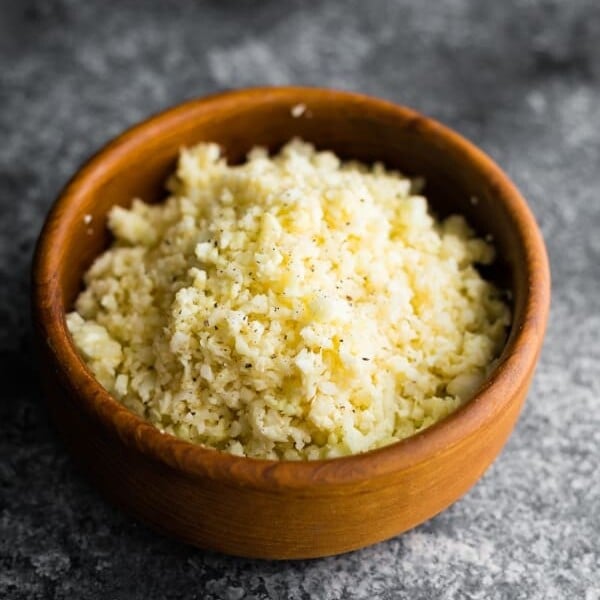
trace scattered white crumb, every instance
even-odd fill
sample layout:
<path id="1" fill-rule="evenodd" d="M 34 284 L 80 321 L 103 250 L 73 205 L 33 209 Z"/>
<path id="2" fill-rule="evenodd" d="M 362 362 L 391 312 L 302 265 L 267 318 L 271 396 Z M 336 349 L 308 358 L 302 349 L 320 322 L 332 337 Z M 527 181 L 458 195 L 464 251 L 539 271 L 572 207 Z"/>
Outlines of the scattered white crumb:
<path id="1" fill-rule="evenodd" d="M 301 117 L 306 111 L 307 109 L 306 105 L 302 103 L 299 103 L 292 107 L 291 112 L 292 117 L 297 118 Z"/>
<path id="2" fill-rule="evenodd" d="M 94 217 L 90 214 L 85 214 L 83 218 L 83 220 L 84 224 L 88 225 L 92 222 L 93 218 Z"/>

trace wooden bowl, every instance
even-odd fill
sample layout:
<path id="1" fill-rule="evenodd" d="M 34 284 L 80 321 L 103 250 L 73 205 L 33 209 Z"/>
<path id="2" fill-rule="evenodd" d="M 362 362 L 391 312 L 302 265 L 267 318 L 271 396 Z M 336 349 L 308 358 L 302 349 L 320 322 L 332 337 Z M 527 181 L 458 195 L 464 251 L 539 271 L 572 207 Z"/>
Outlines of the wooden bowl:
<path id="1" fill-rule="evenodd" d="M 485 154 L 451 130 L 408 109 L 381 100 L 339 91 L 288 87 L 241 90 L 195 100 L 166 111 L 127 131 L 94 156 L 70 181 L 49 214 L 38 243 L 33 269 L 33 313 L 47 398 L 54 421 L 74 456 L 109 499 L 153 527 L 192 544 L 231 554 L 278 559 L 316 557 L 353 550 L 396 535 L 434 516 L 463 495 L 480 477 L 502 448 L 514 425 L 526 395 L 542 343 L 549 307 L 549 269 L 544 244 L 532 213 L 510 180 Z M 164 181 L 173 169 L 179 148 L 205 140 L 221 143 L 230 161 L 239 161 L 256 143 L 274 149 L 296 135 L 345 157 L 370 162 L 379 160 L 408 174 L 423 175 L 427 181 L 426 192 L 438 213 L 462 212 L 481 235 L 492 234 L 502 259 L 493 275 L 512 290 L 514 322 L 498 366 L 471 402 L 438 424 L 413 437 L 373 452 L 336 459 L 310 462 L 269 461 L 237 457 L 195 445 L 164 434 L 122 406 L 99 385 L 78 354 L 65 325 L 65 312 L 71 309 L 87 267 L 110 241 L 105 227 L 106 213 L 115 204 L 128 205 L 135 196 L 154 201 L 165 197 Z"/>

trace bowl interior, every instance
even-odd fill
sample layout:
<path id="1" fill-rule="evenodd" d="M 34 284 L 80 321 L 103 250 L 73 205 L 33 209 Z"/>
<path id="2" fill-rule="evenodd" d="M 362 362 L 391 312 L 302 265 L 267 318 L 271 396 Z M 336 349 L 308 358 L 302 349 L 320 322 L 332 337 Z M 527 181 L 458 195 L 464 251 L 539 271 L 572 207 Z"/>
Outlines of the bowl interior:
<path id="1" fill-rule="evenodd" d="M 105 224 L 107 211 L 115 204 L 128 206 L 134 197 L 156 203 L 165 197 L 165 181 L 174 169 L 179 149 L 203 141 L 219 142 L 230 162 L 240 162 L 254 145 L 263 145 L 273 151 L 295 136 L 315 144 L 318 148 L 332 150 L 343 158 L 370 162 L 379 161 L 408 175 L 425 177 L 425 194 L 438 215 L 463 214 L 481 236 L 491 235 L 498 251 L 496 263 L 484 275 L 512 292 L 513 325 L 507 348 L 518 330 L 525 308 L 527 279 L 524 243 L 509 202 L 502 202 L 505 191 L 494 172 L 481 166 L 488 160 L 460 138 L 441 126 L 411 111 L 361 97 L 305 90 L 286 94 L 264 91 L 251 94 L 225 96 L 189 103 L 160 115 L 124 134 L 93 159 L 80 174 L 76 201 L 63 208 L 62 224 L 67 230 L 58 274 L 64 311 L 71 310 L 85 271 L 110 240 Z M 293 118 L 292 109 L 299 102 L 307 107 L 302 117 Z"/>

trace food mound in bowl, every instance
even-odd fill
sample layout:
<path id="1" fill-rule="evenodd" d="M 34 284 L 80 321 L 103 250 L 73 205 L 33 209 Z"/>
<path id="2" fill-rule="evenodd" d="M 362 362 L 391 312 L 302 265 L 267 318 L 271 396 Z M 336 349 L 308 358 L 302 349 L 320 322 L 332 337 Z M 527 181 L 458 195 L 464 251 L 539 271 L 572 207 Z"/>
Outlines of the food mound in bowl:
<path id="1" fill-rule="evenodd" d="M 491 264 L 495 249 L 475 234 L 460 215 L 438 222 L 428 211 L 427 199 L 418 193 L 421 184 L 382 167 L 342 161 L 331 152 L 318 152 L 309 144 L 293 139 L 275 157 L 256 147 L 243 165 L 229 167 L 215 144 L 203 143 L 181 152 L 176 173 L 167 184 L 171 194 L 164 204 L 150 205 L 135 199 L 130 210 L 114 206 L 107 221 L 116 241 L 91 265 L 74 311 L 67 316 L 67 325 L 82 356 L 101 384 L 119 401 L 165 433 L 237 455 L 274 459 L 320 459 L 364 452 L 413 435 L 448 415 L 475 394 L 503 346 L 511 316 L 499 290 L 481 277 L 474 264 Z"/>

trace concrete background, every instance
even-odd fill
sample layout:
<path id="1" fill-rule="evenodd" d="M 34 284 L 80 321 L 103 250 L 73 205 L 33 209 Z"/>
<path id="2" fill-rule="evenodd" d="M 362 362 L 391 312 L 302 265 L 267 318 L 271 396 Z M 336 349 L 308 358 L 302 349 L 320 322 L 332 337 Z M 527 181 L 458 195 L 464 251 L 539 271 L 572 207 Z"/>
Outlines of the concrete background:
<path id="1" fill-rule="evenodd" d="M 14 599 L 63 598 L 225 598 L 229 599 L 448 598 L 599 599 L 600 595 L 600 75 L 600 3 L 596 0 L 561 0 L 325 1 L 242 0 L 198 1 L 0 0 L 0 363 L 2 388 L 0 410 L 0 597 Z M 195 550 L 154 534 L 106 504 L 74 468 L 47 420 L 31 355 L 28 309 L 28 271 L 34 241 L 53 198 L 78 165 L 109 138 L 147 115 L 188 98 L 230 87 L 284 83 L 332 86 L 378 95 L 414 107 L 451 125 L 488 151 L 512 176 L 530 202 L 547 240 L 553 270 L 553 308 L 545 349 L 525 411 L 505 451 L 481 481 L 461 502 L 413 532 L 362 551 L 326 560 L 274 563 L 234 559 Z"/>

